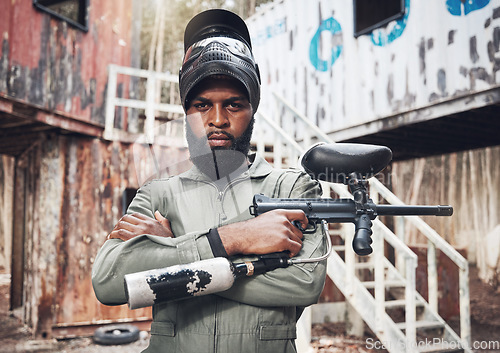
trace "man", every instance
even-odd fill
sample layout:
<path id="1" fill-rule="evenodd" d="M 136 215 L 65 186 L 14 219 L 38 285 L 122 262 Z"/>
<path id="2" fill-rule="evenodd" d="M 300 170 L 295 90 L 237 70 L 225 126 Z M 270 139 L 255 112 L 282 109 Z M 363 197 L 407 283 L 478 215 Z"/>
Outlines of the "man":
<path id="1" fill-rule="evenodd" d="M 124 274 L 218 257 L 228 257 L 235 262 L 253 258 L 258 254 L 286 251 L 301 258 L 314 257 L 324 253 L 324 244 L 320 231 L 304 236 L 293 221 L 307 227 L 307 219 L 301 210 L 275 210 L 253 218 L 248 210 L 254 194 L 262 193 L 272 197 L 319 197 L 321 191 L 318 183 L 303 172 L 273 169 L 262 157 L 249 154 L 254 117 L 260 98 L 260 80 L 257 66 L 252 56 L 250 39 L 246 25 L 236 14 L 223 10 L 209 10 L 194 17 L 185 29 L 185 57 L 180 73 L 180 94 L 186 114 L 186 135 L 193 167 L 183 174 L 166 179 L 152 181 L 141 187 L 124 217 L 117 224 L 98 253 L 93 269 L 93 283 L 96 295 L 103 304 L 116 305 L 126 303 L 123 285 Z M 154 305 L 150 344 L 146 352 L 295 352 L 296 322 L 305 307 L 316 302 L 324 285 L 326 263 L 309 263 L 271 271 L 261 275 L 239 279 L 231 289 L 220 293 Z"/>

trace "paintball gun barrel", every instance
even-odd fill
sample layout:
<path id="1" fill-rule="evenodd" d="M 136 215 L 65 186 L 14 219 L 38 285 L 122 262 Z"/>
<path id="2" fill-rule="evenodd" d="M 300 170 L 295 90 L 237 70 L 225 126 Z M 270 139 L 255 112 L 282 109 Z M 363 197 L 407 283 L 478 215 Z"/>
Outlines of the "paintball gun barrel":
<path id="1" fill-rule="evenodd" d="M 277 209 L 296 210 L 302 210 L 308 219 L 312 229 L 304 229 L 305 233 L 315 231 L 318 223 L 324 220 L 328 223 L 355 223 L 355 236 L 353 242 L 353 249 L 359 255 L 367 255 L 371 253 L 371 221 L 378 216 L 388 215 L 393 216 L 424 215 L 447 216 L 451 216 L 453 212 L 452 206 L 412 206 L 376 205 L 370 200 L 363 204 L 359 205 L 352 199 L 333 199 L 329 198 L 303 199 L 269 198 L 264 195 L 254 195 L 253 204 L 250 209 L 252 215 L 257 216 L 266 212 Z"/>
<path id="2" fill-rule="evenodd" d="M 371 253 L 372 220 L 379 216 L 397 216 L 422 215 L 451 216 L 453 212 L 452 206 L 411 206 L 377 205 L 369 197 L 367 189 L 369 178 L 376 175 L 386 167 L 392 158 L 392 150 L 383 146 L 356 144 L 316 144 L 304 154 L 301 162 L 304 169 L 312 178 L 329 182 L 346 184 L 354 198 L 334 199 L 330 198 L 302 199 L 270 198 L 264 195 L 255 195 L 249 212 L 255 216 L 277 209 L 302 210 L 308 218 L 310 226 L 302 230 L 305 234 L 315 232 L 320 222 L 325 239 L 329 243 L 328 251 L 323 256 L 313 259 L 290 259 L 288 253 L 276 253 L 259 256 L 254 262 L 234 263 L 224 258 L 218 258 L 125 275 L 125 288 L 129 307 L 133 309 L 152 305 L 157 303 L 215 293 L 229 289 L 237 278 L 244 276 L 250 276 L 299 263 L 323 261 L 329 254 L 331 246 L 326 223 L 355 223 L 355 232 L 352 245 L 355 252 L 359 255 L 367 255 Z"/>

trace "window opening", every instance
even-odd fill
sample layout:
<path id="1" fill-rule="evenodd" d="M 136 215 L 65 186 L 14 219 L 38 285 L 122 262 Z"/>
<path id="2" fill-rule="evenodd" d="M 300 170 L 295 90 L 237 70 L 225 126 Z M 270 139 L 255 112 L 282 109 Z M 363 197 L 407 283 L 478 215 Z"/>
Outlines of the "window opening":
<path id="1" fill-rule="evenodd" d="M 354 0 L 354 37 L 369 33 L 375 29 L 383 26 L 394 20 L 398 19 L 404 16 L 405 12 L 405 0 Z"/>
<path id="2" fill-rule="evenodd" d="M 33 0 L 33 5 L 38 9 L 51 15 L 52 16 L 64 21 L 75 27 L 84 31 L 88 31 L 88 14 L 89 0 Z"/>

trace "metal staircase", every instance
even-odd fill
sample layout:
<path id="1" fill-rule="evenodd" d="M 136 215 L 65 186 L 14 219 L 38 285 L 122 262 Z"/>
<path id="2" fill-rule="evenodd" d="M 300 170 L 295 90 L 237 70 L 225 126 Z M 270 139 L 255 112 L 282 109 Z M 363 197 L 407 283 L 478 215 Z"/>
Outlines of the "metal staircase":
<path id="1" fill-rule="evenodd" d="M 472 353 L 471 346 L 469 291 L 468 277 L 469 273 L 467 260 L 462 256 L 434 230 L 420 218 L 415 216 L 400 216 L 395 218 L 396 232 L 394 233 L 376 218 L 373 223 L 373 254 L 362 258 L 356 256 L 350 246 L 355 229 L 349 224 L 341 226 L 339 242 L 328 260 L 327 273 L 349 303 L 359 314 L 389 352 L 461 352 Z M 180 124 L 175 120 L 170 121 L 166 134 L 158 135 L 158 125 L 163 124 L 154 117 L 158 111 L 179 115 L 184 112 L 179 105 L 157 103 L 156 99 L 159 82 L 177 84 L 177 78 L 171 75 L 110 65 L 106 109 L 106 128 L 103 138 L 110 140 L 128 140 L 138 142 L 178 145 Z M 274 162 L 275 167 L 294 167 L 300 155 L 315 142 L 333 143 L 327 135 L 278 94 L 272 93 L 274 111 L 269 115 L 258 111 L 254 136 L 258 152 Z M 438 249 L 452 260 L 459 269 L 460 333 L 455 333 L 438 314 L 438 283 L 436 253 Z M 428 302 L 419 294 L 416 287 L 417 257 L 405 243 L 405 226 L 408 222 L 417 228 L 427 239 Z M 123 99 L 116 96 L 117 75 L 125 75 L 147 80 L 145 99 Z M 143 131 L 123 131 L 115 127 L 115 109 L 143 109 L 145 118 Z M 310 310 L 306 310 L 299 323 L 298 334 L 298 348 L 301 353 L 312 351 L 310 344 L 311 320 Z M 370 195 L 376 204 L 383 198 L 388 204 L 403 205 L 402 201 L 393 194 L 375 177 L 370 182 Z M 331 197 L 332 192 L 343 198 L 352 197 L 343 185 L 323 183 L 324 197 Z M 392 264 L 384 255 L 385 243 L 394 249 L 396 262 Z M 400 315 L 392 315 L 395 310 Z M 286 131 L 293 131 L 293 135 Z"/>
<path id="2" fill-rule="evenodd" d="M 340 243 L 350 245 L 336 245 L 328 261 L 327 274 L 383 345 L 388 352 L 471 352 L 471 342 L 468 273 L 468 264 L 466 259 L 462 256 L 435 231 L 418 216 L 400 216 L 395 219 L 397 230 L 395 234 L 377 219 L 373 223 L 373 254 L 362 259 L 355 255 L 350 246 L 355 229 L 349 225 L 342 225 Z M 262 153 L 278 167 L 287 166 L 295 167 L 300 154 L 315 142 L 333 143 L 330 138 L 282 97 L 272 92 L 275 110 L 271 116 L 279 118 L 274 119 L 262 112 L 257 113 L 257 123 L 254 135 L 258 153 Z M 455 333 L 452 329 L 438 314 L 438 288 L 436 252 L 438 248 L 455 263 L 459 270 L 460 318 L 460 334 Z M 428 302 L 418 293 L 416 286 L 417 255 L 405 244 L 404 229 L 407 221 L 418 228 L 428 241 Z M 376 178 L 370 178 L 370 196 L 376 203 L 383 198 L 389 204 L 403 205 L 401 201 Z M 332 192 L 343 198 L 352 197 L 343 185 L 323 183 L 324 197 L 330 197 Z M 299 336 L 309 336 L 300 340 L 310 342 L 310 318 L 306 311 L 305 320 L 305 327 L 299 323 Z M 384 255 L 385 242 L 395 250 L 396 263 L 392 264 Z M 298 342 L 299 352 L 312 351 L 310 347 Z M 288 127 L 302 124 L 290 135 Z"/>

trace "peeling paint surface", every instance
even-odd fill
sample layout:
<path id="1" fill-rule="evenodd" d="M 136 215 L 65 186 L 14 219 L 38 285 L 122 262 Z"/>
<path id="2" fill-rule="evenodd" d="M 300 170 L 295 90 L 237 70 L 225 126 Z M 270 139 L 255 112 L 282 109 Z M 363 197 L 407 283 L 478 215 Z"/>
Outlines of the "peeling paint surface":
<path id="1" fill-rule="evenodd" d="M 352 1 L 348 3 L 319 0 L 305 2 L 297 0 L 286 0 L 269 6 L 247 20 L 254 43 L 254 51 L 263 79 L 263 98 L 259 109 L 267 114 L 281 115 L 274 107 L 271 91 L 275 91 L 286 99 L 324 131 L 330 133 L 346 130 L 392 116 L 430 107 L 437 103 L 445 103 L 451 99 L 464 98 L 472 94 L 498 88 L 500 84 L 499 70 L 500 66 L 500 0 L 482 1 L 439 0 L 435 1 L 406 1 L 407 10 L 404 18 L 399 21 L 393 21 L 376 33 L 384 33 L 385 39 L 373 41 L 374 35 L 369 34 L 354 38 L 352 31 L 353 25 L 353 12 Z M 286 23 L 286 31 L 273 31 L 267 36 L 261 35 L 276 18 L 281 23 Z M 324 30 L 326 23 L 338 23 L 333 30 Z M 293 134 L 300 138 L 303 129 L 299 126 Z M 315 55 L 311 55 L 311 44 L 313 44 Z M 293 46 L 288 44 L 293 37 Z M 460 11 L 461 16 L 454 15 Z"/>
<path id="2" fill-rule="evenodd" d="M 100 324 L 125 320 L 148 321 L 151 317 L 150 308 L 132 312 L 125 306 L 103 306 L 94 296 L 91 281 L 91 268 L 98 250 L 114 225 L 124 213 L 124 196 L 140 186 L 144 178 L 159 177 L 186 170 L 186 149 L 103 141 L 98 138 L 102 135 L 108 74 L 107 67 L 111 63 L 126 66 L 138 65 L 139 43 L 132 43 L 139 34 L 134 32 L 140 25 L 141 0 L 121 0 L 113 2 L 92 1 L 89 7 L 89 31 L 84 32 L 35 9 L 31 1 L 2 1 L 0 16 L 0 153 L 14 157 L 9 180 L 13 190 L 0 188 L 0 201 L 14 198 L 10 211 L 12 230 L 0 222 L 0 229 L 10 231 L 12 243 L 4 245 L 12 248 L 12 306 L 22 310 L 23 321 L 32 328 L 37 338 L 65 337 Z M 128 98 L 133 88 L 127 78 L 121 77 L 118 81 L 117 96 Z M 128 113 L 125 109 L 118 113 L 117 125 L 125 130 L 129 127 Z M 148 163 L 152 149 L 162 169 L 158 171 L 153 163 Z M 5 252 L 0 241 L 1 263 Z M 0 168 L 9 166 L 3 157 Z"/>
<path id="3" fill-rule="evenodd" d="M 187 160 L 187 151 L 178 149 L 155 146 L 159 165 L 174 167 L 157 172 L 154 165 L 136 165 L 136 161 L 147 158 L 150 153 L 149 146 L 122 144 L 118 142 L 105 142 L 94 138 L 78 136 L 66 136 L 53 133 L 45 135 L 39 149 L 33 149 L 17 162 L 16 173 L 26 175 L 22 187 L 27 194 L 19 200 L 25 213 L 21 218 L 25 226 L 24 261 L 23 311 L 26 323 L 35 329 L 37 337 L 59 337 L 58 330 L 95 324 L 109 320 L 148 320 L 151 316 L 150 309 L 130 311 L 127 306 L 106 306 L 99 303 L 94 295 L 91 280 L 91 268 L 98 250 L 105 241 L 105 237 L 124 213 L 123 194 L 127 188 L 137 189 L 140 185 L 134 168 L 144 168 L 142 172 L 153 178 L 183 171 L 190 165 L 180 163 Z"/>
<path id="4" fill-rule="evenodd" d="M 66 22 L 54 19 L 47 14 L 36 10 L 31 1 L 4 1 L 0 15 L 0 38 L 2 42 L 0 56 L 0 93 L 8 96 L 46 109 L 59 111 L 81 120 L 104 123 L 103 107 L 107 80 L 107 63 L 113 63 L 131 67 L 133 45 L 127 45 L 132 37 L 131 30 L 132 17 L 130 12 L 133 0 L 121 0 L 117 2 L 93 2 L 89 9 L 90 28 L 87 33 L 69 26 Z M 126 91 L 129 83 L 123 82 Z"/>
<path id="5" fill-rule="evenodd" d="M 140 308 L 175 300 L 185 299 L 194 296 L 200 296 L 224 291 L 228 289 L 233 285 L 235 278 L 233 271 L 233 266 L 226 258 L 214 258 L 199 261 L 187 264 L 174 265 L 169 267 L 128 274 L 125 277 L 125 283 L 129 307 L 132 309 Z"/>

